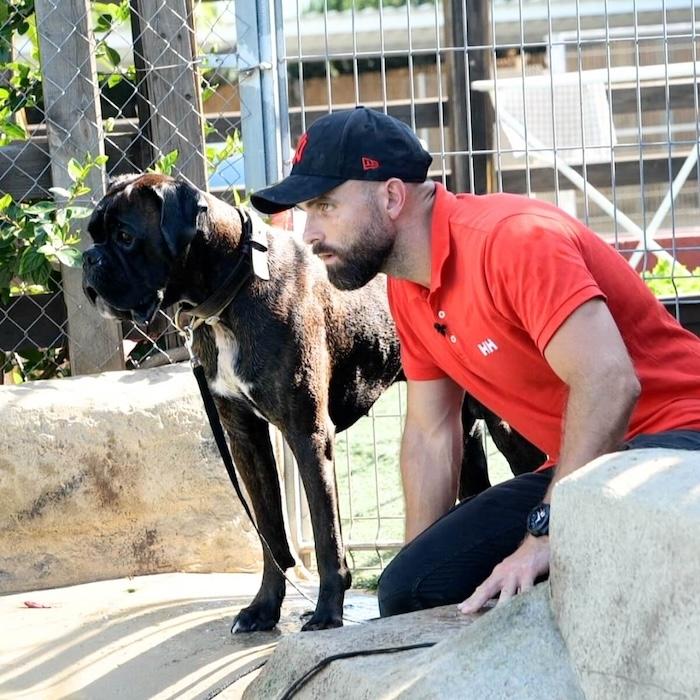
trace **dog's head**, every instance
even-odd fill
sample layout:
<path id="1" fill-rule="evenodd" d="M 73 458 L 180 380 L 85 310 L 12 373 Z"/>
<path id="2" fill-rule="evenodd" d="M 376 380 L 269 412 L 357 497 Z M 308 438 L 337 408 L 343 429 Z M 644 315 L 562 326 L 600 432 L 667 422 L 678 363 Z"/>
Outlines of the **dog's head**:
<path id="1" fill-rule="evenodd" d="M 186 183 L 157 173 L 122 177 L 115 181 L 96 207 L 88 224 L 88 231 L 95 244 L 83 254 L 83 288 L 87 297 L 104 315 L 146 323 L 153 319 L 160 306 L 173 269 L 185 254 L 197 231 L 198 216 L 207 209 L 207 204 L 201 191 Z"/>

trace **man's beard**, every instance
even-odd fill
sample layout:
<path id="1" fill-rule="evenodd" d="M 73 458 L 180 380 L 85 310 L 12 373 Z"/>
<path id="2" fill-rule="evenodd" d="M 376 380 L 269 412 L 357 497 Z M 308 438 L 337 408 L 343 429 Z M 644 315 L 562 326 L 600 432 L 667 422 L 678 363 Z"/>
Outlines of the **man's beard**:
<path id="1" fill-rule="evenodd" d="M 318 247 L 314 247 L 314 253 L 332 253 L 336 258 L 335 262 L 327 267 L 329 281 L 337 288 L 341 290 L 352 290 L 360 288 L 366 284 L 382 271 L 386 262 L 394 247 L 394 239 L 387 226 L 379 222 L 371 222 L 357 232 L 355 242 L 348 248 L 341 251 Z"/>

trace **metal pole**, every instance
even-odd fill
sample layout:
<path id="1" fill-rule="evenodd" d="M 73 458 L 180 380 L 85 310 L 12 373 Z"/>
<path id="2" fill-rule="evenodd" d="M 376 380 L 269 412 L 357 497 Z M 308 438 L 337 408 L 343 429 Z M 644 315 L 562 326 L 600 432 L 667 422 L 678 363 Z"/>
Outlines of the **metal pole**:
<path id="1" fill-rule="evenodd" d="M 452 51 L 450 78 L 450 123 L 453 152 L 464 154 L 453 157 L 452 188 L 458 192 L 472 192 L 482 194 L 489 191 L 489 155 L 482 153 L 492 148 L 494 115 L 492 105 L 488 96 L 470 89 L 473 80 L 490 79 L 493 71 L 492 48 L 493 41 L 490 0 L 451 0 L 445 3 L 445 26 L 449 28 L 451 42 L 454 47 L 463 47 L 464 51 Z"/>
<path id="2" fill-rule="evenodd" d="M 241 132 L 242 136 L 246 187 L 249 191 L 255 191 L 278 179 L 282 171 L 282 137 L 280 131 L 280 96 L 278 76 L 278 54 L 279 42 L 284 40 L 281 28 L 281 2 L 277 0 L 237 0 L 236 5 L 236 20 L 238 43 L 239 88 L 241 101 Z"/>

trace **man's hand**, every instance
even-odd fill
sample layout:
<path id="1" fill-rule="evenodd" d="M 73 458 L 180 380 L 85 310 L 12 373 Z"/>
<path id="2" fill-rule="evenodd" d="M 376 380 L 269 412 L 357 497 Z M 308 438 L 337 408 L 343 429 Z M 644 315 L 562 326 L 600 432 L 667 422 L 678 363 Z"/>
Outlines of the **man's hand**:
<path id="1" fill-rule="evenodd" d="M 483 607 L 486 602 L 500 593 L 498 605 L 502 604 L 517 594 L 531 589 L 537 577 L 548 572 L 550 552 L 548 536 L 536 538 L 529 534 L 517 550 L 495 567 L 489 578 L 476 589 L 473 594 L 458 606 L 459 611 L 463 613 L 475 613 Z"/>

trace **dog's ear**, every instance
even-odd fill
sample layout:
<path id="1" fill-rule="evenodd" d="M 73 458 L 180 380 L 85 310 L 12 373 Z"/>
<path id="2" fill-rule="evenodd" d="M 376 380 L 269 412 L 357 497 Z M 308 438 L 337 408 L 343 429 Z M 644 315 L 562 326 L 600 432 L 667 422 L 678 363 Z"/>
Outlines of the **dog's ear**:
<path id="1" fill-rule="evenodd" d="M 161 200 L 162 204 L 160 225 L 162 233 L 172 256 L 176 258 L 185 250 L 196 234 L 198 227 L 198 221 L 200 214 L 207 210 L 208 206 L 203 194 L 200 190 L 186 182 L 177 180 L 169 180 L 158 184 L 153 189 Z"/>
<path id="2" fill-rule="evenodd" d="M 87 231 L 95 243 L 100 242 L 104 237 L 104 218 L 106 207 L 106 199 L 102 198 L 91 214 L 87 227 Z"/>

